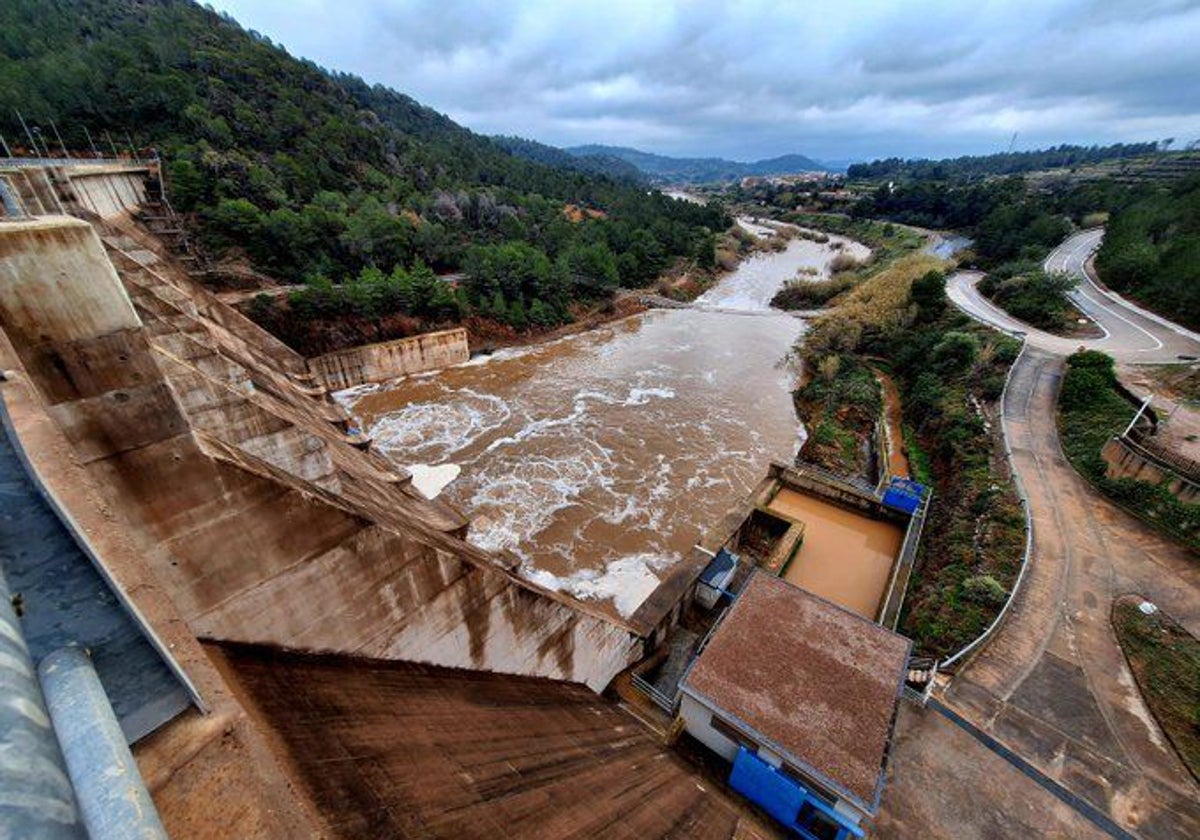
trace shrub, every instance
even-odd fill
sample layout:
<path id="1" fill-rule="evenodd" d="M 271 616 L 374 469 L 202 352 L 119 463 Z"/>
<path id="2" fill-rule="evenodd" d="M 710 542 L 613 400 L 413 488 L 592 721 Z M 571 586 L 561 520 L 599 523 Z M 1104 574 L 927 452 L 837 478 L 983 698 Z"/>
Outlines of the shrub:
<path id="1" fill-rule="evenodd" d="M 973 363 L 978 355 L 980 346 L 977 338 L 969 333 L 956 331 L 946 333 L 934 348 L 932 354 L 932 360 L 934 367 L 944 372 L 960 372 L 969 368 Z"/>
<path id="2" fill-rule="evenodd" d="M 1005 588 L 993 577 L 987 574 L 970 577 L 964 580 L 961 585 L 963 596 L 968 599 L 984 605 L 998 606 L 1003 604 L 1007 598 L 1008 594 Z"/>

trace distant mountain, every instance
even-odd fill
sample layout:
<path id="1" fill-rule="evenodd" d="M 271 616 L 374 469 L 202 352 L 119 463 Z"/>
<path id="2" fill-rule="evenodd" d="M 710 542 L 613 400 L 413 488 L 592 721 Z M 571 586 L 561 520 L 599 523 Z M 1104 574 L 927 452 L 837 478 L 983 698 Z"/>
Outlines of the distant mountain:
<path id="1" fill-rule="evenodd" d="M 745 177 L 793 174 L 803 172 L 826 171 L 830 168 L 804 155 L 792 154 L 748 163 L 717 158 L 676 158 L 644 152 L 633 148 L 591 144 L 565 149 L 569 153 L 578 157 L 614 157 L 631 164 L 651 179 L 664 182 L 696 184 L 735 180 Z"/>
<path id="2" fill-rule="evenodd" d="M 646 181 L 647 177 L 638 167 L 616 156 L 608 154 L 596 154 L 576 155 L 559 148 L 516 136 L 497 135 L 489 138 L 497 145 L 515 157 L 556 168 L 638 182 Z"/>

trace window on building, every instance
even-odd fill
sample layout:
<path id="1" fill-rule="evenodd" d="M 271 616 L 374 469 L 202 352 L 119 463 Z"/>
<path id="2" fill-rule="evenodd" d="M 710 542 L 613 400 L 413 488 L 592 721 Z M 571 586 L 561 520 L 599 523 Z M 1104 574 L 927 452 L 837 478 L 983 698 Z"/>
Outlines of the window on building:
<path id="1" fill-rule="evenodd" d="M 782 767 L 783 772 L 807 789 L 812 796 L 822 801 L 831 808 L 836 804 L 838 798 L 791 764 L 785 762 Z"/>
<path id="2" fill-rule="evenodd" d="M 759 747 L 758 742 L 742 732 L 742 731 L 716 716 L 714 714 L 710 720 L 711 727 L 720 734 L 729 739 L 735 743 L 743 745 L 749 750 L 756 753 Z"/>

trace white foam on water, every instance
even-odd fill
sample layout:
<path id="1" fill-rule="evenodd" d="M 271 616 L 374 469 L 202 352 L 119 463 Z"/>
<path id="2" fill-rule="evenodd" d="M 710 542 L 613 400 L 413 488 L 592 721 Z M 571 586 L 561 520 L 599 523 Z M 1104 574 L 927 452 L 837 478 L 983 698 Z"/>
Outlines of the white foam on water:
<path id="1" fill-rule="evenodd" d="M 406 467 L 412 478 L 412 485 L 423 495 L 428 499 L 434 499 L 452 482 L 457 478 L 462 469 L 458 464 L 448 463 L 434 466 L 423 464 L 410 464 Z"/>
<path id="2" fill-rule="evenodd" d="M 511 416 L 511 410 L 504 399 L 496 395 L 484 394 L 465 388 L 448 395 L 444 401 L 412 403 L 378 418 L 368 431 L 379 449 L 403 461 L 404 457 L 419 457 L 428 462 L 437 463 L 472 444 L 481 437 L 502 426 Z"/>
<path id="3" fill-rule="evenodd" d="M 597 487 L 610 490 L 613 482 L 609 474 L 610 452 L 594 442 L 584 442 L 577 452 L 567 457 L 525 455 L 514 463 L 503 459 L 488 463 L 480 473 L 472 476 L 472 482 L 478 486 L 468 504 L 471 510 L 485 512 L 473 524 L 468 538 L 472 543 L 487 550 L 509 549 L 523 556 L 520 547 L 553 522 L 557 513 L 576 504 L 581 494 L 589 488 Z"/>
<path id="4" fill-rule="evenodd" d="M 679 554 L 662 555 L 646 552 L 622 557 L 607 563 L 603 571 L 588 569 L 564 576 L 559 576 L 545 570 L 527 566 L 521 566 L 521 574 L 538 585 L 585 600 L 600 600 L 611 599 L 615 608 L 622 617 L 629 618 L 655 590 L 662 581 L 657 573 L 670 567 L 680 560 Z"/>
<path id="5" fill-rule="evenodd" d="M 662 387 L 650 387 L 646 388 L 636 387 L 631 389 L 627 398 L 622 404 L 626 406 L 635 406 L 644 405 L 650 402 L 652 398 L 667 399 L 675 399 L 676 393 L 674 389 Z"/>

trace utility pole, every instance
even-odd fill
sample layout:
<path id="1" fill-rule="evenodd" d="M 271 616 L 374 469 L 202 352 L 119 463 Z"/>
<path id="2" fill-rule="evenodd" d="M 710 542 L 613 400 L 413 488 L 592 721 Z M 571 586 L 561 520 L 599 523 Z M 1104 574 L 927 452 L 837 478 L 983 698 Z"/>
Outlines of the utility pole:
<path id="1" fill-rule="evenodd" d="M 53 119 L 50 119 L 50 123 L 56 137 L 63 152 L 64 158 L 70 158 L 70 153 L 69 153 Z"/>
<path id="2" fill-rule="evenodd" d="M 1124 431 L 1121 436 L 1123 438 L 1128 436 L 1151 403 L 1152 395 L 1148 395 L 1144 400 L 1137 412 Z"/>

